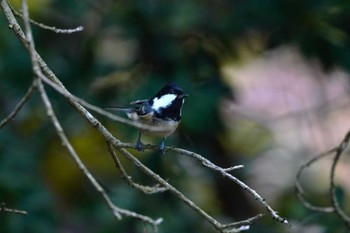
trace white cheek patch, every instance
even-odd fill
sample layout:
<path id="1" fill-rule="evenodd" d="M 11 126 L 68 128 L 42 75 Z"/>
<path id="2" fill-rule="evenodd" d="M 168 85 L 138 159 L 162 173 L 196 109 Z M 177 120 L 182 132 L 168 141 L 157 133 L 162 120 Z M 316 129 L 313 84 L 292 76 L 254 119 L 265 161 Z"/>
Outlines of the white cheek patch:
<path id="1" fill-rule="evenodd" d="M 174 94 L 167 94 L 165 95 L 164 95 L 159 98 L 154 98 L 153 103 L 153 109 L 165 108 L 171 104 L 176 98 L 177 96 Z"/>

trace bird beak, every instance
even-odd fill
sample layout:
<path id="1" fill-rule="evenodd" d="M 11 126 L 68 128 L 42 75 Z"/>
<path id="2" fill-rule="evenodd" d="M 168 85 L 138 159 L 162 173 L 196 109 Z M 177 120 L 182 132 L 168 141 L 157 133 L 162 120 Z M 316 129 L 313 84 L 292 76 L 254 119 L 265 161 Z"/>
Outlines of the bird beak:
<path id="1" fill-rule="evenodd" d="M 183 94 L 179 96 L 181 99 L 185 98 L 189 96 L 188 94 Z"/>

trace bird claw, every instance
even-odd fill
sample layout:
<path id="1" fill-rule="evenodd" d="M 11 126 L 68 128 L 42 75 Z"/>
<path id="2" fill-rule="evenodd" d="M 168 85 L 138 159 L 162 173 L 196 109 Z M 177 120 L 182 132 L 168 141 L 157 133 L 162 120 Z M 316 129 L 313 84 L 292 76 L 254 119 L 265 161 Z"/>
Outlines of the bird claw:
<path id="1" fill-rule="evenodd" d="M 159 147 L 159 151 L 162 155 L 163 154 L 165 153 L 165 146 L 164 139 L 163 139 L 160 144 Z"/>
<path id="2" fill-rule="evenodd" d="M 144 145 L 141 141 L 141 132 L 139 132 L 138 138 L 136 142 L 135 149 L 138 151 L 143 152 L 144 150 Z"/>
<path id="3" fill-rule="evenodd" d="M 143 152 L 144 150 L 144 145 L 141 141 L 141 134 L 139 134 L 139 137 L 137 141 L 136 142 L 135 149 L 138 151 Z M 163 138 L 159 146 L 159 152 L 162 154 L 166 153 L 165 152 L 165 142 L 164 144 L 165 138 Z"/>
<path id="4" fill-rule="evenodd" d="M 139 140 L 137 140 L 135 147 L 136 150 L 142 152 L 144 151 L 144 144 Z"/>

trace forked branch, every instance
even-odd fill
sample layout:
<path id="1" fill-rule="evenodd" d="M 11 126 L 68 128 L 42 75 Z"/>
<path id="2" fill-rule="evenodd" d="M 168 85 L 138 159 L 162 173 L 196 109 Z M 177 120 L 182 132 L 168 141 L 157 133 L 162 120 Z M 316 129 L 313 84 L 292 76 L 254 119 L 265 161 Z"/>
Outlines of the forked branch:
<path id="1" fill-rule="evenodd" d="M 350 139 L 350 129 L 345 137 L 338 146 L 324 153 L 319 154 L 312 158 L 301 166 L 297 174 L 295 187 L 296 193 L 299 199 L 303 205 L 307 208 L 317 212 L 330 213 L 336 213 L 341 220 L 345 223 L 348 228 L 350 228 L 350 217 L 342 208 L 337 197 L 336 192 L 335 176 L 336 168 L 339 162 L 340 158 L 344 153 L 344 152 L 348 146 Z M 330 199 L 333 206 L 327 207 L 323 207 L 317 206 L 308 202 L 304 196 L 304 191 L 301 184 L 301 176 L 304 170 L 317 162 L 326 156 L 334 156 L 333 161 L 331 165 L 330 182 L 330 188 L 329 186 L 330 194 Z"/>

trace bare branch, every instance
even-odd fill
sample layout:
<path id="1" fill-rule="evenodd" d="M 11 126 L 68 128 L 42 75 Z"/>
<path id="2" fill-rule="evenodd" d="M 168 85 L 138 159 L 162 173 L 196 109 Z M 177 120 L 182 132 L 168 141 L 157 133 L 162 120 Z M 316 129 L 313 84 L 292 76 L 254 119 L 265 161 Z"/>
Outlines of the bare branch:
<path id="1" fill-rule="evenodd" d="M 27 211 L 15 209 L 9 208 L 6 207 L 6 203 L 4 201 L 2 204 L 1 202 L 0 209 L 0 213 L 3 212 L 5 212 L 17 214 L 27 215 L 28 214 Z"/>
<path id="2" fill-rule="evenodd" d="M 305 207 L 318 212 L 331 213 L 336 213 L 339 217 L 339 218 L 343 220 L 349 229 L 350 227 L 350 216 L 344 212 L 339 202 L 336 194 L 335 181 L 335 177 L 336 167 L 339 161 L 341 156 L 347 147 L 349 143 L 350 139 L 350 132 L 349 130 L 344 138 L 338 146 L 324 153 L 319 154 L 301 166 L 297 174 L 295 187 L 297 196 Z M 331 166 L 330 181 L 330 196 L 332 204 L 332 207 L 320 207 L 313 205 L 307 201 L 305 199 L 303 195 L 303 191 L 302 187 L 300 183 L 300 178 L 303 170 L 315 163 L 322 158 L 329 155 L 333 155 L 334 157 L 333 162 Z"/>
<path id="3" fill-rule="evenodd" d="M 33 92 L 35 88 L 35 86 L 33 82 L 32 84 L 28 89 L 26 93 L 15 107 L 11 113 L 0 122 L 0 129 L 6 125 L 11 119 L 13 119 L 22 108 L 25 104 L 30 98 L 31 97 Z"/>
<path id="4" fill-rule="evenodd" d="M 231 167 L 227 168 L 223 168 L 224 171 L 227 172 L 228 172 L 240 169 L 244 168 L 244 165 L 238 165 Z"/>
<path id="5" fill-rule="evenodd" d="M 234 176 L 226 171 L 227 169 L 219 167 L 200 155 L 193 152 L 178 148 L 170 147 L 169 149 L 183 155 L 189 156 L 195 159 L 200 162 L 205 166 L 211 169 L 220 173 L 225 177 L 229 179 L 234 182 L 240 186 L 246 191 L 252 195 L 255 199 L 261 203 L 272 216 L 273 218 L 274 219 L 280 222 L 289 225 L 288 221 L 284 218 L 279 216 L 276 211 L 274 211 L 266 201 L 266 200 L 259 195 L 256 191 Z M 231 169 L 230 167 L 229 170 Z"/>
<path id="6" fill-rule="evenodd" d="M 113 145 L 110 144 L 112 143 L 107 143 L 109 152 L 110 152 L 115 163 L 117 168 L 118 168 L 121 173 L 123 178 L 127 181 L 129 185 L 141 191 L 146 194 L 152 194 L 166 191 L 168 189 L 159 186 L 159 184 L 152 187 L 148 186 L 141 185 L 136 183 L 132 181 L 132 179 L 126 172 L 124 168 L 114 150 Z"/>
<path id="7" fill-rule="evenodd" d="M 173 151 L 183 155 L 185 155 L 193 158 L 200 162 L 202 165 L 220 173 L 225 177 L 231 180 L 242 187 L 245 190 L 249 193 L 258 201 L 263 205 L 272 216 L 274 219 L 280 222 L 288 225 L 289 224 L 287 220 L 288 219 L 283 218 L 278 215 L 276 211 L 273 210 L 265 200 L 264 198 L 263 198 L 254 190 L 237 178 L 229 173 L 227 172 L 244 167 L 241 165 L 236 166 L 228 168 L 222 168 L 212 163 L 212 162 L 198 154 L 184 149 L 172 147 L 166 147 L 165 152 L 170 151 L 168 150 Z M 121 143 L 118 147 L 125 148 L 133 148 L 132 144 L 125 143 Z M 144 145 L 145 150 L 146 149 L 150 149 L 157 150 L 158 147 L 153 145 Z"/>
<path id="8" fill-rule="evenodd" d="M 123 215 L 136 218 L 152 225 L 155 232 L 157 232 L 157 226 L 163 221 L 160 219 L 154 220 L 147 216 L 142 215 L 132 211 L 122 209 L 114 205 L 105 191 L 80 159 L 73 147 L 66 136 L 55 114 L 50 101 L 47 95 L 41 80 L 44 76 L 44 75 L 41 71 L 37 58 L 35 50 L 34 43 L 29 22 L 28 10 L 26 0 L 22 0 L 22 4 L 23 16 L 25 23 L 26 32 L 29 44 L 29 51 L 31 59 L 34 72 L 37 78 L 36 78 L 38 89 L 45 107 L 48 116 L 52 122 L 57 134 L 60 138 L 64 146 L 68 149 L 69 153 L 83 174 L 87 177 L 90 182 L 94 187 L 100 194 L 105 201 L 107 205 L 112 211 L 115 217 L 119 220 L 121 219 Z"/>
<path id="9" fill-rule="evenodd" d="M 258 220 L 265 215 L 261 214 L 259 214 L 253 217 L 242 221 L 236 222 L 230 224 L 226 224 L 222 225 L 222 228 L 223 232 L 227 233 L 232 232 L 240 232 L 245 230 L 249 230 L 251 225 L 252 225 Z M 225 230 L 226 229 L 228 230 Z"/>
<path id="10" fill-rule="evenodd" d="M 117 151 L 123 155 L 135 165 L 142 171 L 149 176 L 155 180 L 172 193 L 184 202 L 191 208 L 193 209 L 202 216 L 206 218 L 209 222 L 215 226 L 215 228 L 220 229 L 221 224 L 213 218 L 203 210 L 192 202 L 192 201 L 185 196 L 178 190 L 151 170 L 126 150 L 120 146 L 121 143 L 116 139 L 115 139 L 111 141 L 111 142 L 117 150 Z M 98 130 L 104 130 L 101 125 L 101 129 L 99 126 Z"/>
<path id="11" fill-rule="evenodd" d="M 300 180 L 301 182 L 301 176 L 304 170 L 324 157 L 330 155 L 334 154 L 337 148 L 334 148 L 324 153 L 322 153 L 312 158 L 301 166 L 299 169 L 296 177 L 295 190 L 297 196 L 303 205 L 307 208 L 311 210 L 319 212 L 330 213 L 334 212 L 334 208 L 332 207 L 322 207 L 314 205 L 307 201 L 304 197 L 304 188 L 303 190 Z"/>
<path id="12" fill-rule="evenodd" d="M 37 59 L 33 38 L 29 21 L 28 9 L 27 5 L 26 0 L 22 0 L 22 7 L 24 23 L 25 23 L 26 35 L 28 39 L 29 45 L 29 52 L 33 68 L 33 72 L 37 78 L 35 80 L 41 97 L 48 115 L 57 133 L 61 140 L 63 145 L 66 146 L 70 154 L 74 161 L 83 173 L 102 196 L 107 204 L 112 209 L 114 214 L 117 219 L 121 219 L 121 215 L 116 211 L 114 211 L 114 206 L 113 204 L 104 190 L 95 179 L 82 162 L 72 146 L 68 140 L 55 114 L 50 101 L 43 86 L 41 79 L 43 75 Z"/>
<path id="13" fill-rule="evenodd" d="M 347 226 L 349 229 L 350 227 L 350 219 L 349 215 L 346 214 L 340 205 L 336 194 L 335 181 L 335 175 L 336 167 L 342 154 L 347 147 L 349 143 L 350 137 L 350 131 L 348 131 L 348 132 L 343 140 L 337 148 L 335 157 L 334 158 L 331 168 L 330 181 L 330 186 L 331 198 L 334 209 L 337 214 L 344 222 Z"/>
<path id="14" fill-rule="evenodd" d="M 222 224 L 215 219 L 202 209 L 194 203 L 181 192 L 174 187 L 158 175 L 151 170 L 125 149 L 122 147 L 123 143 L 114 138 L 111 138 L 111 142 L 117 150 L 117 151 L 123 155 L 136 166 L 147 175 L 151 177 L 152 178 L 186 204 L 192 209 L 207 220 L 210 223 L 218 230 L 222 232 L 229 230 L 222 227 L 227 225 Z M 98 125 L 98 130 L 104 130 L 102 125 Z"/>
<path id="15" fill-rule="evenodd" d="M 80 32 L 84 30 L 84 28 L 83 26 L 79 26 L 75 28 L 71 29 L 63 29 L 50 26 L 47 25 L 36 21 L 30 18 L 29 19 L 30 23 L 39 27 L 43 29 L 52 31 L 59 34 L 71 34 L 76 32 Z M 23 14 L 14 9 L 12 5 L 9 3 L 7 4 L 11 7 L 10 8 L 14 14 L 15 15 L 23 19 L 24 18 Z"/>

